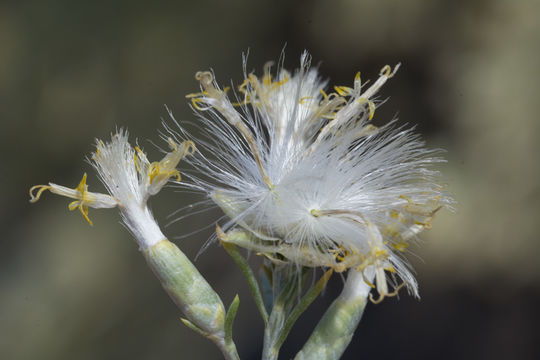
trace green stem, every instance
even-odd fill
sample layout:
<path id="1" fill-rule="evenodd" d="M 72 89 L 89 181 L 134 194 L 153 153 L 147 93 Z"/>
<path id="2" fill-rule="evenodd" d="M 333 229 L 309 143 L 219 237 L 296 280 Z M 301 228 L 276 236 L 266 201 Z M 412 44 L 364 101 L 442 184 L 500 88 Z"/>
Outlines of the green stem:
<path id="1" fill-rule="evenodd" d="M 278 358 L 280 347 L 275 345 L 277 342 L 286 322 L 286 318 L 292 307 L 296 292 L 295 289 L 299 284 L 295 276 L 284 276 L 284 281 L 281 277 L 280 270 L 274 269 L 272 274 L 274 286 L 278 289 L 280 289 L 277 298 L 273 303 L 269 319 L 264 332 L 262 360 L 274 360 Z M 291 270 L 290 269 L 283 271 L 287 273 Z"/>
<path id="2" fill-rule="evenodd" d="M 218 342 L 215 342 L 218 347 L 221 351 L 223 355 L 225 360 L 240 360 L 240 358 L 237 352 L 237 350 L 234 343 L 232 342 L 227 342 L 221 338 Z"/>
<path id="3" fill-rule="evenodd" d="M 368 300 L 368 296 L 371 288 L 364 280 L 363 275 L 352 268 L 349 272 L 347 280 L 341 294 L 330 306 L 318 324 L 310 337 L 300 352 L 296 355 L 295 360 L 334 360 L 339 359 L 349 344 L 358 325 L 361 319 Z"/>
<path id="4" fill-rule="evenodd" d="M 263 346 L 262 360 L 274 360 L 278 358 L 280 348 L 275 346 L 277 334 L 275 333 L 282 329 L 284 321 L 286 314 L 285 310 L 281 304 L 275 303 L 272 309 L 270 316 L 269 321 L 264 331 Z"/>

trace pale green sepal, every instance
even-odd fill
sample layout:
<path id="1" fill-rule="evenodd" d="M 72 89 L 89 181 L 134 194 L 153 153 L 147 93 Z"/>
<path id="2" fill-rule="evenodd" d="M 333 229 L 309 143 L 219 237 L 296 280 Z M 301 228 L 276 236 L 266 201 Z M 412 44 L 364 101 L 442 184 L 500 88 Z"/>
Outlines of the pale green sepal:
<path id="1" fill-rule="evenodd" d="M 210 335 L 224 337 L 225 308 L 221 300 L 208 283 L 184 254 L 180 251 L 176 245 L 165 239 L 153 246 L 142 251 L 149 265 L 160 281 L 162 285 L 175 303 L 184 313 L 189 320 L 199 328 Z"/>
<path id="2" fill-rule="evenodd" d="M 239 358 L 235 345 L 231 338 L 229 342 L 225 342 L 225 309 L 221 300 L 201 274 L 177 246 L 165 239 L 142 251 L 150 267 L 174 302 L 183 312 L 188 319 L 181 319 L 185 325 L 214 342 L 220 349 L 225 359 L 230 360 L 238 360 Z"/>

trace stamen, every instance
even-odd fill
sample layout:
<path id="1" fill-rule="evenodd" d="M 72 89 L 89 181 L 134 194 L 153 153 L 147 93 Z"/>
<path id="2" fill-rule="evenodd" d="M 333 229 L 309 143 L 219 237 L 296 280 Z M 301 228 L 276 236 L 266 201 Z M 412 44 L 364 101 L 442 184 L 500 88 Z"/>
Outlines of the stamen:
<path id="1" fill-rule="evenodd" d="M 325 136 L 327 136 L 332 128 L 348 120 L 357 113 L 357 107 L 363 106 L 364 102 L 367 102 L 369 114 L 368 121 L 373 119 L 375 108 L 374 103 L 370 100 L 384 84 L 389 79 L 393 77 L 400 66 L 399 62 L 393 70 L 387 65 L 381 69 L 380 76 L 375 83 L 371 86 L 363 93 L 361 93 L 360 73 L 356 74 L 354 82 L 354 89 L 346 86 L 338 86 L 334 87 L 337 93 L 343 97 L 350 96 L 358 100 L 351 102 L 337 112 L 333 120 L 329 122 L 322 128 L 314 142 L 312 143 L 308 153 L 311 153 L 318 144 L 321 143 Z"/>
<path id="2" fill-rule="evenodd" d="M 176 168 L 181 159 L 188 155 L 192 155 L 196 150 L 195 144 L 191 141 L 184 141 L 180 146 L 169 137 L 168 142 L 170 147 L 173 151 L 169 153 L 160 161 L 149 164 L 148 169 L 148 174 L 147 175 L 149 180 L 148 195 L 154 195 L 161 190 L 161 189 L 171 177 L 176 177 L 176 181 L 181 181 L 181 177 L 180 173 Z M 142 155 L 139 153 L 139 158 L 148 163 L 145 155 L 141 151 Z"/>
<path id="3" fill-rule="evenodd" d="M 87 191 L 88 187 L 86 184 L 87 175 L 85 172 L 81 181 L 75 190 L 79 192 L 80 196 L 80 200 L 74 201 L 68 205 L 69 210 L 72 211 L 78 207 L 80 211 L 83 216 L 92 227 L 94 223 L 89 219 L 88 214 L 88 208 L 87 204 L 90 204 L 91 202 L 87 197 Z"/>

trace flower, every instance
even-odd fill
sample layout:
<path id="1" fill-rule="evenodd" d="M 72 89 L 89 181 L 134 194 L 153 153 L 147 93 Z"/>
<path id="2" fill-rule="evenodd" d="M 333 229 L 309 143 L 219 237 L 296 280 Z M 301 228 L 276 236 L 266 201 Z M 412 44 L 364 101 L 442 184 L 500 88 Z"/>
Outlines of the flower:
<path id="1" fill-rule="evenodd" d="M 149 163 L 145 153 L 138 147 L 133 148 L 129 143 L 127 131 L 120 130 L 111 137 L 111 141 L 106 143 L 101 140 L 96 140 L 96 150 L 91 157 L 91 162 L 107 189 L 109 194 L 89 192 L 86 184 L 87 174 L 85 173 L 79 185 L 73 189 L 52 183 L 33 186 L 30 190 L 30 202 L 34 203 L 38 201 L 44 191 L 48 190 L 53 193 L 75 199 L 68 207 L 70 211 L 78 208 L 89 224 L 93 224 L 88 215 L 88 208 L 109 208 L 118 207 L 122 215 L 124 222 L 142 248 L 148 248 L 165 238 L 147 206 L 147 201 L 150 196 L 157 194 L 172 176 L 179 182 L 181 176 L 176 167 L 181 159 L 195 150 L 194 144 L 189 141 L 178 144 L 169 138 L 168 143 L 171 149 L 160 162 Z"/>
<path id="2" fill-rule="evenodd" d="M 414 296 L 418 294 L 416 281 L 403 255 L 418 233 L 429 226 L 436 211 L 452 202 L 437 182 L 438 172 L 429 167 L 441 161 L 436 150 L 428 150 L 412 130 L 394 126 L 393 122 L 379 128 L 370 123 L 376 108 L 375 96 L 386 81 L 394 76 L 399 64 L 393 70 L 388 66 L 383 67 L 377 80 L 370 87 L 362 83 L 358 72 L 351 87 L 337 85 L 331 93 L 325 92 L 326 84 L 310 66 L 310 57 L 305 51 L 301 57 L 299 68 L 293 75 L 279 65 L 275 76 L 271 74 L 272 63 L 265 64 L 263 77 L 259 78 L 244 69 L 245 79 L 231 100 L 227 88 L 222 89 L 217 85 L 212 72 L 198 72 L 195 77 L 200 81 L 201 91 L 187 96 L 202 122 L 200 143 L 205 145 L 211 156 L 198 155 L 187 160 L 204 173 L 205 177 L 191 176 L 191 181 L 180 185 L 206 193 L 231 219 L 223 227 L 228 233 L 220 233 L 220 240 L 232 242 L 261 254 L 276 263 L 294 263 L 301 266 L 331 268 L 339 272 L 354 268 L 362 272 L 369 267 L 375 270 L 374 284 L 365 276 L 364 281 L 377 289 L 380 299 L 397 294 L 399 277 Z M 182 128 L 184 136 L 190 135 Z"/>

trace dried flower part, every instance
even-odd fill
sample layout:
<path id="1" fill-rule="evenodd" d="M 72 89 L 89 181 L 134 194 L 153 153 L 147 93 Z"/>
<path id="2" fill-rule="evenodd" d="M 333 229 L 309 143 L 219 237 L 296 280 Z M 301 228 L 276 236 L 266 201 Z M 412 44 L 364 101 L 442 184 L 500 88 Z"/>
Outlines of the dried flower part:
<path id="1" fill-rule="evenodd" d="M 188 161 L 205 172 L 206 179 L 195 178 L 193 183 L 184 185 L 207 193 L 232 221 L 222 227 L 227 231 L 233 228 L 234 236 L 229 236 L 236 244 L 258 252 L 274 262 L 292 262 L 300 265 L 329 267 L 339 272 L 352 268 L 362 271 L 368 268 L 375 268 L 375 281 L 365 281 L 379 292 L 379 299 L 396 294 L 400 278 L 416 296 L 417 285 L 402 255 L 419 232 L 429 227 L 433 215 L 441 208 L 452 202 L 438 183 L 438 173 L 430 167 L 444 160 L 437 157 L 437 151 L 425 149 L 423 142 L 410 130 L 388 125 L 378 128 L 371 124 L 378 102 L 375 96 L 388 79 L 392 78 L 398 68 L 383 67 L 377 80 L 369 86 L 362 84 L 359 72 L 355 77 L 352 86 L 334 86 L 334 93 L 325 91 L 326 83 L 320 80 L 316 70 L 310 68 L 310 58 L 306 52 L 301 56 L 301 66 L 293 75 L 279 66 L 275 76 L 271 72 L 271 63 L 266 64 L 262 78 L 247 72 L 234 101 L 229 98 L 227 89 L 220 90 L 211 72 L 198 72 L 196 78 L 201 82 L 201 92 L 188 95 L 202 120 L 203 141 L 213 157 L 196 156 Z M 247 235 L 238 237 L 239 228 Z"/>

